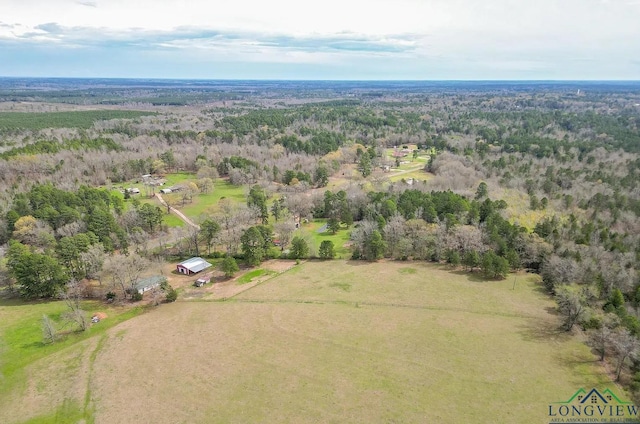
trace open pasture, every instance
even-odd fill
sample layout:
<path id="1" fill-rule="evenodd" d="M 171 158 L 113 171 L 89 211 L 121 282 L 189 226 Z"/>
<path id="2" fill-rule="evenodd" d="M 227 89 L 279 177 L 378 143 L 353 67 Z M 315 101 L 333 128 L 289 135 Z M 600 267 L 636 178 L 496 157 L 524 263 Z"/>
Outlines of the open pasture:
<path id="1" fill-rule="evenodd" d="M 534 423 L 545 422 L 549 403 L 565 399 L 581 387 L 613 387 L 586 346 L 559 330 L 553 303 L 541 290 L 536 275 L 520 274 L 503 281 L 483 281 L 474 274 L 449 271 L 446 267 L 410 262 L 383 262 L 371 264 L 347 261 L 312 261 L 301 264 L 224 302 L 185 301 L 165 306 L 111 328 L 101 342 L 78 351 L 79 356 L 94 355 L 89 370 L 69 378 L 88 379 L 89 400 L 77 399 L 77 403 L 90 405 L 91 419 L 96 423 L 153 422 L 157 423 L 336 422 L 443 422 L 489 422 Z M 43 392 L 55 383 L 43 381 Z"/>

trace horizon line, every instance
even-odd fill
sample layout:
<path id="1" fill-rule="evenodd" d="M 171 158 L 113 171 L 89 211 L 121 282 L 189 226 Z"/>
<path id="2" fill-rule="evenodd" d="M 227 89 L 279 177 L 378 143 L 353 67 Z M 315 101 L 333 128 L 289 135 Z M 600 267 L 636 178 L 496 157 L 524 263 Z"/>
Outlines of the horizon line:
<path id="1" fill-rule="evenodd" d="M 79 80 L 136 80 L 177 81 L 239 81 L 262 82 L 515 82 L 538 82 L 542 83 L 557 82 L 599 82 L 622 83 L 640 83 L 640 79 L 440 79 L 436 78 L 432 79 L 359 79 L 355 78 L 351 79 L 328 79 L 310 78 L 306 79 L 288 78 L 206 78 L 180 77 L 121 77 L 87 76 L 22 76 L 0 75 L 0 79 L 36 79 Z"/>

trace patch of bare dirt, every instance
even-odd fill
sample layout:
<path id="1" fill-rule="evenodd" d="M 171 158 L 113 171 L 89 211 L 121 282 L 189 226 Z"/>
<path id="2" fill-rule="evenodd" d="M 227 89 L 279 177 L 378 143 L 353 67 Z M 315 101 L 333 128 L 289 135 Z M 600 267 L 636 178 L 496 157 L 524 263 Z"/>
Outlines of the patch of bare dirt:
<path id="1" fill-rule="evenodd" d="M 238 279 L 243 276 L 246 272 L 249 272 L 255 268 L 248 268 L 242 269 L 240 273 L 233 278 L 228 279 L 219 271 L 215 272 L 212 282 L 201 287 L 194 287 L 193 282 L 196 278 L 192 278 L 189 285 L 185 286 L 178 286 L 184 290 L 181 296 L 181 300 L 192 300 L 205 299 L 212 300 L 227 299 L 252 288 L 264 281 L 269 279 L 290 269 L 295 266 L 295 261 L 274 259 L 265 262 L 259 267 L 271 273 L 254 278 L 251 282 L 243 284 L 238 284 Z"/>
<path id="2" fill-rule="evenodd" d="M 263 263 L 261 266 L 261 268 L 273 271 L 280 273 L 284 272 L 292 268 L 296 265 L 295 261 L 289 260 L 274 259 Z"/>
<path id="3" fill-rule="evenodd" d="M 208 288 L 207 298 L 216 300 L 221 299 L 227 299 L 245 291 L 254 287 L 261 282 L 259 280 L 253 281 L 249 283 L 243 284 L 237 284 L 237 277 L 219 283 L 215 283 L 212 287 Z"/>

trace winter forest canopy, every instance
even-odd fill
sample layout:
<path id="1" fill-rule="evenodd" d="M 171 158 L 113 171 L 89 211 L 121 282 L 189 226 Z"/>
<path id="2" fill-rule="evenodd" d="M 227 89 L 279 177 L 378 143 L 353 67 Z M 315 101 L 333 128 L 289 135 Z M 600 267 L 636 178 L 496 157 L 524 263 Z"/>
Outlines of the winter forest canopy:
<path id="1" fill-rule="evenodd" d="M 541 275 L 547 293 L 556 297 L 566 330 L 581 329 L 598 352 L 620 352 L 623 339 L 637 344 L 640 330 L 640 83 L 602 82 L 343 82 L 0 79 L 0 283 L 4 289 L 28 299 L 53 297 L 71 281 L 105 279 L 105 291 L 123 299 L 135 297 L 124 287 L 134 279 L 135 270 L 154 259 L 199 255 L 225 259 L 225 273 L 238 269 L 233 260 L 255 266 L 267 258 L 349 258 L 366 261 L 387 260 L 440 262 L 490 280 L 505 278 L 509 272 L 524 270 Z M 348 242 L 340 246 L 296 233 L 301 223 L 321 221 L 329 234 L 347 234 Z M 631 371 L 630 386 L 640 390 L 640 363 L 623 356 L 617 371 L 626 363 Z M 152 198 L 162 187 L 155 182 L 181 178 L 165 196 L 166 206 Z M 182 210 L 197 226 L 179 225 L 165 212 L 172 207 Z M 117 275 L 114 271 L 125 257 L 132 275 Z M 134 194 L 127 188 L 136 186 L 142 192 Z"/>

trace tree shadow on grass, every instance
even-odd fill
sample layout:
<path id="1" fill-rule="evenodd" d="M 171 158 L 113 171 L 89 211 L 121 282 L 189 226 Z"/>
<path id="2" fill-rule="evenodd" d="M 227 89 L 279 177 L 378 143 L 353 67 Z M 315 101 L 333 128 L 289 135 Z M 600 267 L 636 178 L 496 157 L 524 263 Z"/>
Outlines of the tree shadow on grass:
<path id="1" fill-rule="evenodd" d="M 544 358 L 545 361 L 552 361 L 564 368 L 570 370 L 571 380 L 572 384 L 580 385 L 584 384 L 586 374 L 593 376 L 593 371 L 589 366 L 599 363 L 598 357 L 595 355 L 585 354 L 584 350 L 580 349 L 569 349 L 563 347 L 553 351 L 550 357 Z M 556 320 L 529 320 L 517 329 L 524 341 L 542 342 L 552 344 L 576 343 L 575 334 L 562 328 Z M 554 309 L 552 313 L 557 314 Z"/>
<path id="2" fill-rule="evenodd" d="M 538 293 L 542 294 L 549 297 L 552 297 L 552 295 L 546 288 L 542 283 L 540 283 L 535 286 L 533 290 Z"/>
<path id="3" fill-rule="evenodd" d="M 377 262 L 368 261 L 364 260 L 347 260 L 346 263 L 348 265 L 358 267 L 365 266 L 377 263 Z"/>
<path id="4" fill-rule="evenodd" d="M 573 337 L 572 333 L 566 331 L 558 325 L 558 323 L 554 321 L 549 321 L 529 320 L 528 322 L 518 328 L 518 332 L 525 341 L 535 341 L 558 342 L 565 342 L 572 339 Z"/>
<path id="5" fill-rule="evenodd" d="M 26 300 L 16 296 L 17 297 L 0 298 L 0 307 L 10 307 L 30 305 L 39 305 L 59 302 L 59 299 L 53 299 L 31 300 Z"/>
<path id="6" fill-rule="evenodd" d="M 37 348 L 35 349 L 41 348 L 50 344 L 47 344 L 42 341 L 34 341 L 36 342 L 26 343 L 21 345 L 20 348 L 25 349 L 30 349 Z"/>
<path id="7" fill-rule="evenodd" d="M 488 279 L 484 277 L 481 273 L 476 272 L 472 272 L 461 270 L 454 270 L 452 269 L 448 271 L 453 274 L 462 276 L 466 276 L 468 281 L 474 282 L 485 283 L 489 284 L 493 282 L 500 281 L 498 280 Z"/>

